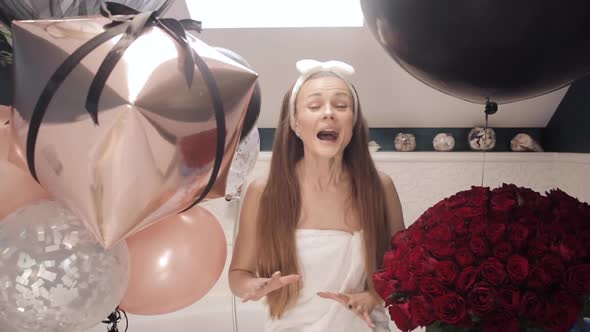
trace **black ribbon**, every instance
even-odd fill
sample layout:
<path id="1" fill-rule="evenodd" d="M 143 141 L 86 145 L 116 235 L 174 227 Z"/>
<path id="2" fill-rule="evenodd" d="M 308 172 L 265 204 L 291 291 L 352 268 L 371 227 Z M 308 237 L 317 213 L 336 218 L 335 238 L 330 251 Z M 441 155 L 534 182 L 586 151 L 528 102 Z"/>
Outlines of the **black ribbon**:
<path id="1" fill-rule="evenodd" d="M 104 320 L 101 322 L 107 325 L 107 332 L 119 332 L 119 328 L 118 325 L 120 322 L 122 318 L 124 315 L 125 321 L 125 328 L 124 332 L 127 332 L 128 326 L 128 319 L 127 315 L 124 310 L 123 310 L 118 307 L 107 317 L 108 318 Z M 123 316 L 121 316 L 122 312 Z"/>
<path id="2" fill-rule="evenodd" d="M 157 11 L 141 12 L 119 3 L 106 2 L 101 5 L 101 14 L 112 21 L 104 32 L 94 37 L 81 46 L 75 51 L 61 64 L 48 81 L 35 106 L 32 116 L 27 139 L 27 159 L 29 170 L 34 179 L 39 182 L 35 167 L 35 148 L 39 130 L 45 114 L 52 99 L 61 85 L 69 75 L 86 56 L 101 45 L 119 35 L 123 35 L 106 56 L 99 68 L 90 86 L 85 105 L 87 110 L 95 124 L 99 126 L 98 111 L 99 101 L 107 81 L 114 68 L 130 45 L 150 27 L 158 27 L 172 37 L 181 47 L 183 54 L 179 58 L 185 59 L 181 64 L 182 72 L 190 89 L 194 78 L 194 69 L 196 64 L 207 87 L 215 114 L 217 129 L 216 153 L 213 169 L 207 185 L 196 200 L 187 208 L 183 212 L 189 209 L 203 200 L 212 188 L 219 172 L 224 153 L 226 128 L 224 107 L 219 88 L 211 71 L 205 62 L 190 45 L 185 30 L 192 30 L 201 31 L 201 22 L 192 20 L 178 20 L 167 18 L 159 18 L 159 14 L 166 10 L 173 0 L 167 0 Z"/>

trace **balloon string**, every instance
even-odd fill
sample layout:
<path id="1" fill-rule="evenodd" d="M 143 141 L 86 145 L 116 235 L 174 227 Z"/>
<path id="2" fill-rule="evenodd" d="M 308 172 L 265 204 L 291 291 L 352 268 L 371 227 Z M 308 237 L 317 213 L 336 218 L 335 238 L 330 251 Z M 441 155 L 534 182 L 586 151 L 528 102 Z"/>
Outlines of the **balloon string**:
<path id="1" fill-rule="evenodd" d="M 490 101 L 489 97 L 486 97 L 485 112 L 484 110 L 485 116 L 484 137 L 483 136 L 484 141 L 484 145 L 486 143 L 488 138 L 487 136 L 488 132 L 487 133 L 489 117 L 490 114 L 494 114 L 496 113 L 498 108 L 497 103 L 493 102 Z M 486 152 L 484 149 L 483 156 L 482 170 L 481 179 L 481 187 L 483 187 L 484 183 L 485 172 L 486 160 Z"/>
<path id="2" fill-rule="evenodd" d="M 119 332 L 119 330 L 118 325 L 122 318 L 121 313 L 122 313 L 125 319 L 125 328 L 124 332 L 127 332 L 128 328 L 128 318 L 126 312 L 118 307 L 107 317 L 107 319 L 101 322 L 107 325 L 107 332 Z"/>

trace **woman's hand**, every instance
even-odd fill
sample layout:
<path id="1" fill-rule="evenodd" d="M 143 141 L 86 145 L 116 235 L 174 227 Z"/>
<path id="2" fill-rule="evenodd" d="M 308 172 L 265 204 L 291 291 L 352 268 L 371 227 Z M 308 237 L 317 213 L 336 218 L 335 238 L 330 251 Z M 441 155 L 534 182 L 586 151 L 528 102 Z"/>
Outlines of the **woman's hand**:
<path id="1" fill-rule="evenodd" d="M 370 292 L 352 293 L 342 293 L 320 292 L 318 294 L 321 298 L 331 299 L 337 301 L 356 314 L 367 323 L 370 328 L 376 328 L 370 317 L 370 314 L 376 305 L 377 306 L 381 301 L 376 298 L 374 294 Z"/>
<path id="2" fill-rule="evenodd" d="M 242 302 L 253 301 L 257 301 L 271 292 L 278 289 L 288 285 L 299 281 L 301 277 L 297 274 L 295 274 L 284 276 L 282 276 L 281 272 L 277 271 L 269 278 L 253 278 L 249 283 L 249 289 L 241 298 Z"/>

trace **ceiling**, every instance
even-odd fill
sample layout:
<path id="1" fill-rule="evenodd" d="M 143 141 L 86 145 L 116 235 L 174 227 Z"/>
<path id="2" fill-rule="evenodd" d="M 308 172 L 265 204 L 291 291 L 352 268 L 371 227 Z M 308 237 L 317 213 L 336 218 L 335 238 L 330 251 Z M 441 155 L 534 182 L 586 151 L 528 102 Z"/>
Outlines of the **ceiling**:
<path id="1" fill-rule="evenodd" d="M 357 72 L 352 80 L 358 91 L 364 114 L 370 127 L 470 127 L 484 124 L 483 105 L 470 103 L 447 95 L 427 86 L 411 76 L 395 63 L 381 47 L 366 27 L 348 27 L 344 28 L 273 28 L 217 29 L 205 30 L 200 36 L 207 44 L 233 50 L 245 58 L 259 75 L 262 94 L 262 108 L 258 124 L 260 128 L 275 128 L 283 95 L 296 78 L 295 62 L 305 57 L 323 61 L 333 59 L 347 62 L 354 66 Z M 489 124 L 494 127 L 545 127 L 568 89 L 567 87 L 546 95 L 511 104 L 500 105 L 498 112 L 490 117 Z M 190 17 L 184 0 L 177 0 L 167 15 L 179 18 Z"/>

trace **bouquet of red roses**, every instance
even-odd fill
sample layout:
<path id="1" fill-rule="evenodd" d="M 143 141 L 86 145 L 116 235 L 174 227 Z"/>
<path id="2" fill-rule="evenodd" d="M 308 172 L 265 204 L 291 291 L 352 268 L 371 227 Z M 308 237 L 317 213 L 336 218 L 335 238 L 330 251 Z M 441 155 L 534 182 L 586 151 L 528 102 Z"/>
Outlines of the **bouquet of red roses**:
<path id="1" fill-rule="evenodd" d="M 426 326 L 428 331 L 568 331 L 587 314 L 590 294 L 590 206 L 558 190 L 552 190 L 544 196 L 530 189 L 505 184 L 499 188 L 474 187 L 445 199 L 429 209 L 405 231 L 398 232 L 392 239 L 390 250 L 385 253 L 381 269 L 373 275 L 375 289 L 386 302 L 391 318 L 402 331 L 410 331 L 420 326 Z"/>

